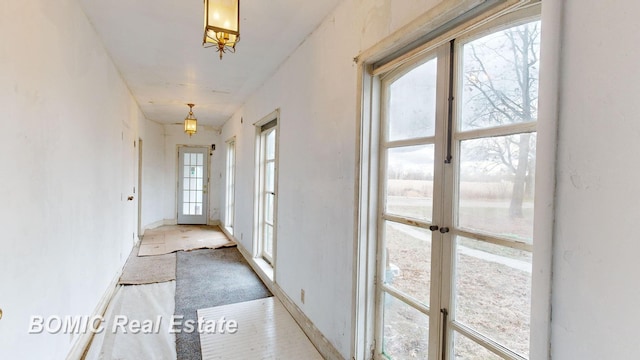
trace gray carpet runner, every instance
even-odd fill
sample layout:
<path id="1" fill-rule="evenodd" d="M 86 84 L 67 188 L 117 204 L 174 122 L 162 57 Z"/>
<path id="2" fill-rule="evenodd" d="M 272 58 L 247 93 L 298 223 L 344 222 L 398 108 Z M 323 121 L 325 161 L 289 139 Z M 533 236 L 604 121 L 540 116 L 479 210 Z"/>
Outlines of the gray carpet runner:
<path id="1" fill-rule="evenodd" d="M 197 320 L 196 310 L 258 299 L 272 296 L 271 294 L 235 247 L 234 248 L 208 249 L 185 252 L 181 251 L 177 253 L 177 279 L 175 301 L 175 314 L 184 316 L 182 321 L 191 320 Z M 201 360 L 201 355 L 199 335 L 196 331 L 192 333 L 176 333 L 176 347 L 178 360 Z"/>

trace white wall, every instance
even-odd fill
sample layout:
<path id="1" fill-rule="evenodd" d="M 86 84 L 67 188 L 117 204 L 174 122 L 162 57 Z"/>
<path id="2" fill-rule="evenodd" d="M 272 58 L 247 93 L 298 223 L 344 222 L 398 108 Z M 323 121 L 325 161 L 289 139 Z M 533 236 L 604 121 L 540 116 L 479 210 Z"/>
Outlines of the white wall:
<path id="1" fill-rule="evenodd" d="M 164 129 L 163 125 L 149 120 L 145 120 L 144 125 L 141 129 L 140 137 L 143 141 L 142 145 L 143 149 L 142 160 L 142 209 L 141 213 L 142 219 L 142 229 L 158 226 L 162 224 L 164 219 L 164 194 L 168 185 L 165 178 L 165 158 Z"/>
<path id="2" fill-rule="evenodd" d="M 640 104 L 640 71 L 640 48 L 638 44 L 640 3 L 631 1 L 565 0 L 561 59 L 559 135 L 557 171 L 556 224 L 552 289 L 553 293 L 552 354 L 553 359 L 637 359 L 640 352 L 637 326 L 640 315 L 640 261 L 640 239 L 636 227 L 640 220 Z"/>
<path id="3" fill-rule="evenodd" d="M 0 115 L 0 166 L 2 170 L 0 220 L 2 231 L 0 255 L 0 305 L 5 315 L 0 321 L 0 359 L 60 359 L 66 356 L 73 342 L 70 335 L 27 335 L 29 316 L 36 315 L 92 314 L 100 298 L 122 266 L 133 244 L 129 226 L 134 226 L 135 204 L 126 201 L 127 193 L 136 182 L 123 182 L 124 173 L 137 165 L 131 142 L 122 140 L 123 132 L 135 140 L 143 116 L 84 14 L 74 0 L 48 1 L 7 0 L 0 2 Z"/>
<path id="4" fill-rule="evenodd" d="M 253 124 L 277 108 L 281 109 L 280 128 L 278 209 L 278 231 L 276 281 L 279 285 L 344 357 L 350 357 L 351 347 L 354 229 L 354 211 L 356 158 L 356 67 L 352 59 L 358 54 L 430 8 L 436 1 L 401 2 L 366 0 L 349 0 L 343 2 L 303 44 L 297 49 L 279 69 L 223 127 L 222 140 L 237 136 L 236 223 L 234 234 L 246 249 L 252 250 L 255 128 Z M 305 304 L 300 301 L 300 290 L 305 289 Z"/>
<path id="5" fill-rule="evenodd" d="M 211 147 L 212 143 L 216 145 L 216 149 L 210 159 L 209 208 L 209 221 L 214 223 L 220 220 L 220 194 L 223 184 L 222 174 L 225 160 L 225 151 L 224 141 L 221 142 L 220 131 L 207 126 L 198 125 L 198 132 L 190 137 L 184 133 L 184 129 L 183 125 L 164 125 L 164 151 L 165 163 L 163 171 L 165 180 L 164 193 L 164 218 L 166 223 L 175 223 L 177 220 L 177 210 L 176 206 L 177 196 L 177 171 L 178 165 L 177 150 L 179 145 L 200 146 Z"/>

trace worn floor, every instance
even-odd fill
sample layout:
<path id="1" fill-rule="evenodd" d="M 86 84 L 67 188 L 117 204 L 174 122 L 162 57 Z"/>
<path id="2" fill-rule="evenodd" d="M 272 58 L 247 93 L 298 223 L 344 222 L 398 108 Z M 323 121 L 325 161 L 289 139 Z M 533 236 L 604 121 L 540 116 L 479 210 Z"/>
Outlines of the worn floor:
<path id="1" fill-rule="evenodd" d="M 231 247 L 236 245 L 228 239 L 218 226 L 196 225 L 169 225 L 145 231 L 144 236 L 139 247 L 138 256 L 149 256 L 166 254 L 178 251 L 188 251 L 197 249 L 210 248 Z"/>
<path id="2" fill-rule="evenodd" d="M 204 319 L 204 323 L 227 322 L 231 319 L 237 323 L 237 328 L 231 333 L 223 326 L 219 326 L 221 330 L 214 333 L 200 333 L 203 360 L 215 360 L 219 359 L 232 360 L 257 359 L 291 359 L 322 360 L 321 356 L 279 300 L 275 297 L 261 299 L 198 310 L 198 317 Z"/>
<path id="3" fill-rule="evenodd" d="M 156 359 L 203 360 L 200 332 L 189 331 L 185 324 L 189 321 L 197 322 L 199 309 L 205 315 L 228 313 L 227 318 L 238 317 L 238 331 L 226 345 L 220 346 L 220 338 L 204 336 L 209 354 L 205 354 L 205 359 L 243 359 L 252 352 L 252 356 L 267 359 L 297 359 L 301 350 L 315 358 L 321 359 L 316 350 L 281 304 L 271 294 L 235 247 L 223 247 L 216 249 L 206 249 L 176 252 L 175 281 L 148 285 L 122 286 L 119 291 L 133 298 L 127 300 L 128 304 L 139 304 L 137 309 L 129 305 L 126 315 L 141 320 L 149 315 L 150 308 L 145 306 L 150 296 L 158 296 L 156 287 L 168 284 L 175 285 L 175 291 L 162 293 L 166 303 L 173 305 L 174 319 L 180 319 L 182 326 L 173 327 L 179 330 L 168 338 L 166 332 L 157 336 L 141 336 L 121 335 L 94 340 L 88 353 L 90 359 L 113 359 L 113 354 L 119 354 L 116 358 L 127 358 L 126 354 L 136 354 L 136 358 L 151 344 L 176 340 L 164 351 L 152 356 Z M 158 243 L 159 239 L 180 247 L 180 239 L 193 242 L 194 237 L 182 238 L 187 234 L 203 237 L 202 232 L 211 228 L 176 226 L 156 229 L 150 233 L 152 243 Z M 116 313 L 121 309 L 121 301 L 112 301 L 107 312 L 111 317 L 123 314 Z M 288 333 L 280 342 L 273 341 L 273 333 Z M 255 343 L 263 340 L 259 348 L 246 345 Z M 162 346 L 155 345 L 153 349 L 162 350 Z M 119 344 L 126 344 L 127 348 L 118 348 Z M 247 314 L 253 314 L 251 319 L 245 318 Z M 219 240 L 219 234 L 213 235 Z"/>
<path id="4" fill-rule="evenodd" d="M 178 253 L 177 272 L 177 282 L 175 300 L 176 304 L 175 315 L 183 315 L 185 320 L 197 320 L 197 310 L 207 308 L 269 297 L 271 294 L 250 267 L 236 248 L 209 249 Z M 176 346 L 179 360 L 196 360 L 201 359 L 200 343 L 199 333 L 195 332 L 181 332 L 176 335 Z"/>

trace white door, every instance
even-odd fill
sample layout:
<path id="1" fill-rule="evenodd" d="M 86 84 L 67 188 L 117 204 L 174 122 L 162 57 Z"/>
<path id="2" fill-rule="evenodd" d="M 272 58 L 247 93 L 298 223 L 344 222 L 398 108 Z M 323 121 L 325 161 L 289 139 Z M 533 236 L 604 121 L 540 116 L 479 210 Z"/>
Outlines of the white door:
<path id="1" fill-rule="evenodd" d="M 208 164 L 209 160 L 208 155 L 208 148 L 198 147 L 180 147 L 178 152 L 179 162 L 178 197 L 178 224 L 207 224 L 208 208 L 207 194 L 208 180 Z"/>

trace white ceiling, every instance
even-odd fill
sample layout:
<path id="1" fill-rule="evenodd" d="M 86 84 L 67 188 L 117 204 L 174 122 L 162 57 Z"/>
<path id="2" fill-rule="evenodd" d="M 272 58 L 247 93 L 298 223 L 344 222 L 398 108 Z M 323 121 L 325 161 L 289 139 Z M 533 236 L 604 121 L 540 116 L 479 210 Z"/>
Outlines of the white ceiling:
<path id="1" fill-rule="evenodd" d="M 80 0 L 81 5 L 94 26 L 145 115 L 149 119 L 163 123 L 181 123 L 188 112 L 187 103 L 195 103 L 194 113 L 200 124 L 220 127 L 325 18 L 340 0 L 303 1 L 299 0 L 241 0 L 240 18 L 241 41 L 237 45 L 235 54 L 226 53 L 221 61 L 215 48 L 202 48 L 203 26 L 203 0 Z"/>

